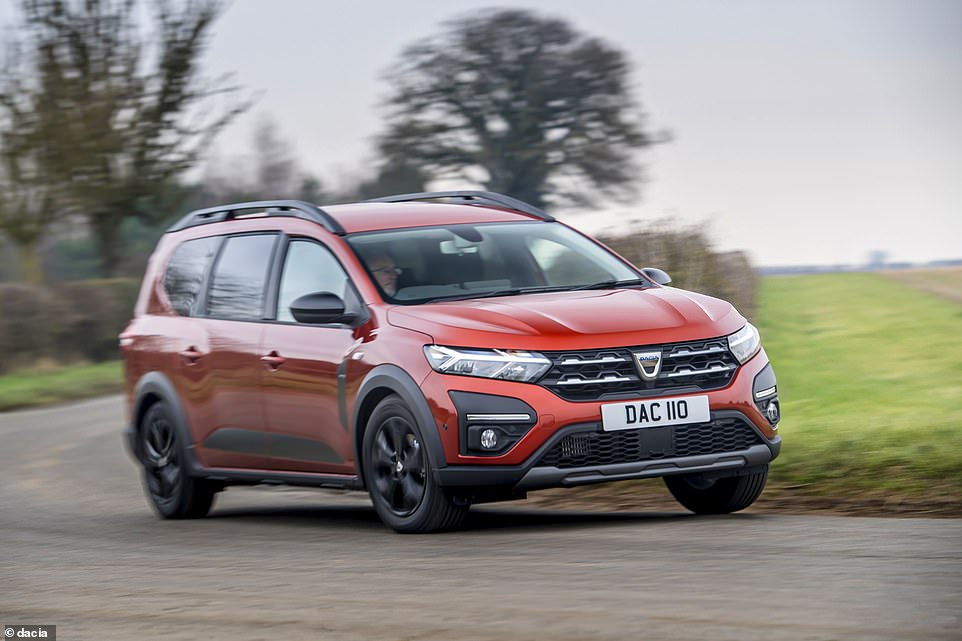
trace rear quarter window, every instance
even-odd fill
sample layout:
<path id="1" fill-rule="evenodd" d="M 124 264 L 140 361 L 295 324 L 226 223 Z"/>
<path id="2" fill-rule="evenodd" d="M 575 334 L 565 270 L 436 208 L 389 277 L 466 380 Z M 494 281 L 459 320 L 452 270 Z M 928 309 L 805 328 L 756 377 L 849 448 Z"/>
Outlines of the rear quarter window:
<path id="1" fill-rule="evenodd" d="M 168 264 L 164 279 L 164 288 L 173 309 L 179 315 L 190 316 L 203 286 L 205 273 L 217 250 L 221 239 L 217 236 L 186 241 L 175 250 Z"/>

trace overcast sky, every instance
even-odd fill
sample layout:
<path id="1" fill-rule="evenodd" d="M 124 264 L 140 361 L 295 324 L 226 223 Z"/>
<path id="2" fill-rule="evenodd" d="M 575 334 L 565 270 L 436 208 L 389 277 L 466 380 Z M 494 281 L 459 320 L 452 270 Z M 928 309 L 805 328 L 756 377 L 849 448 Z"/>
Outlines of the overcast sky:
<path id="1" fill-rule="evenodd" d="M 504 3 L 496 6 L 525 7 L 560 17 L 624 50 L 635 65 L 636 88 L 651 130 L 670 130 L 675 140 L 641 155 L 648 177 L 639 204 L 583 213 L 559 212 L 567 222 L 592 233 L 630 220 L 651 221 L 666 217 L 689 222 L 707 221 L 719 249 L 746 249 L 759 265 L 862 263 L 871 250 L 885 250 L 893 260 L 919 261 L 962 257 L 962 0 L 689 1 L 547 0 Z M 266 113 L 275 120 L 306 168 L 330 184 L 358 172 L 372 160 L 372 138 L 381 126 L 377 105 L 387 89 L 382 76 L 406 44 L 437 32 L 441 21 L 492 4 L 470 0 L 418 1 L 233 0 L 219 23 L 205 62 L 210 73 L 233 71 L 241 84 L 262 95 L 254 109 L 226 130 L 218 146 L 222 155 L 249 153 L 251 125 Z"/>

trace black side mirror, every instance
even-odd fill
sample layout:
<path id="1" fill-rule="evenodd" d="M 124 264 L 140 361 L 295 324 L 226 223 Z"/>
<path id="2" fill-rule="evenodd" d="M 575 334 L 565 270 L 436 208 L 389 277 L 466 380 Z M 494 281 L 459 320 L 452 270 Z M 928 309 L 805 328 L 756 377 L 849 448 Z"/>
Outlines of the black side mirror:
<path id="1" fill-rule="evenodd" d="M 309 324 L 349 323 L 357 318 L 357 314 L 345 311 L 345 303 L 341 298 L 331 292 L 314 292 L 302 296 L 293 301 L 290 306 L 291 313 L 298 322 Z"/>
<path id="2" fill-rule="evenodd" d="M 672 281 L 671 277 L 664 271 L 660 269 L 651 267 L 646 267 L 641 270 L 645 275 L 659 285 L 669 285 Z"/>

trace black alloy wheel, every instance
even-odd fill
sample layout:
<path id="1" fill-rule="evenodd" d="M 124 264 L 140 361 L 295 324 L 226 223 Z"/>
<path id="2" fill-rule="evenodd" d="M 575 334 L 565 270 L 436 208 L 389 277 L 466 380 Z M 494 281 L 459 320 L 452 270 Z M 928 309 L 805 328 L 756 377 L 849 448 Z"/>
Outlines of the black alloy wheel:
<path id="1" fill-rule="evenodd" d="M 187 466 L 184 445 L 165 402 L 157 402 L 148 409 L 141 424 L 141 453 L 144 470 L 144 482 L 146 491 L 152 504 L 162 518 L 197 518 L 206 515 L 212 506 L 214 497 L 218 489 L 207 480 L 190 477 Z"/>
<path id="2" fill-rule="evenodd" d="M 426 479 L 426 465 L 422 446 L 411 424 L 403 417 L 395 415 L 385 420 L 377 429 L 373 456 L 375 489 L 392 512 L 399 517 L 405 517 L 414 512 L 424 499 Z"/>
<path id="3" fill-rule="evenodd" d="M 458 502 L 436 483 L 432 471 L 431 455 L 422 435 L 421 427 L 408 407 L 400 397 L 392 395 L 383 399 L 373 411 L 365 427 L 362 446 L 362 466 L 364 479 L 376 511 L 383 522 L 398 532 L 407 533 L 430 532 L 455 528 L 463 521 L 470 507 L 468 503 Z"/>
<path id="4" fill-rule="evenodd" d="M 168 505 L 176 500 L 183 482 L 183 473 L 176 449 L 174 428 L 164 413 L 152 412 L 144 428 L 143 447 L 145 472 L 145 480 L 152 499 L 159 504 Z"/>

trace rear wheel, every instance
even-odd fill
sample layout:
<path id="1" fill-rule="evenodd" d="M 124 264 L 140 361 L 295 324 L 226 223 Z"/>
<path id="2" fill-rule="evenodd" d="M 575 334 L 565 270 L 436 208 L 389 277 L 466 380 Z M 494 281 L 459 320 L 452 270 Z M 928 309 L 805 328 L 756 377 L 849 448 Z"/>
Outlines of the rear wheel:
<path id="1" fill-rule="evenodd" d="M 398 532 L 430 532 L 454 528 L 463 522 L 470 506 L 457 504 L 435 481 L 431 472 L 431 462 L 415 418 L 401 399 L 393 395 L 384 399 L 375 409 L 365 429 L 362 449 L 364 477 L 375 509 L 384 523 Z"/>
<path id="2" fill-rule="evenodd" d="M 170 519 L 203 517 L 209 512 L 218 488 L 206 480 L 189 476 L 186 461 L 185 446 L 174 424 L 170 409 L 165 402 L 158 402 L 151 406 L 145 414 L 140 431 L 145 490 L 155 510 L 161 517 Z"/>
<path id="3" fill-rule="evenodd" d="M 679 503 L 696 514 L 726 514 L 747 508 L 760 496 L 766 484 L 769 469 L 767 465 L 742 475 L 708 480 L 701 475 L 689 475 L 665 476 L 664 480 L 669 490 Z"/>

